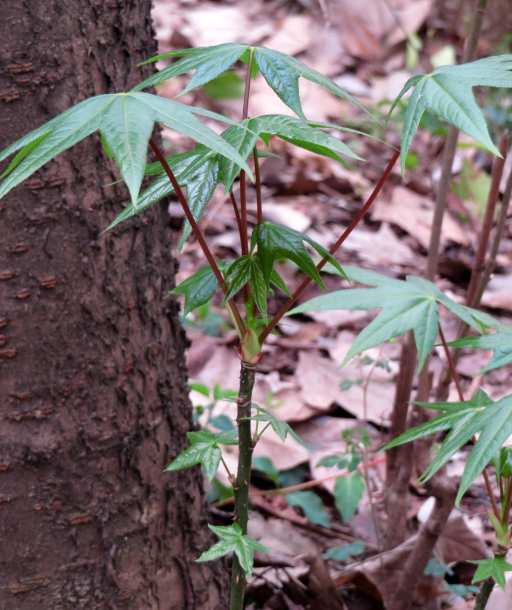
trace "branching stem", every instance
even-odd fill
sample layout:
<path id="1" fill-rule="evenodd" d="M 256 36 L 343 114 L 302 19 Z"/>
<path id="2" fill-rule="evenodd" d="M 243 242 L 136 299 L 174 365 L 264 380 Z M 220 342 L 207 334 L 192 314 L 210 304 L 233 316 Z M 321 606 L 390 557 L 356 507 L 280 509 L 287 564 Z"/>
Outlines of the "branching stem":
<path id="1" fill-rule="evenodd" d="M 364 216 L 373 203 L 380 192 L 400 154 L 400 150 L 396 150 L 392 158 L 370 196 L 353 221 L 329 251 L 332 256 L 335 253 L 351 233 Z M 307 277 L 293 294 L 291 298 L 286 302 L 263 331 L 259 337 L 262 344 L 285 314 L 296 301 L 311 282 L 311 278 Z M 325 266 L 327 259 L 323 258 L 317 266 L 319 271 Z"/>

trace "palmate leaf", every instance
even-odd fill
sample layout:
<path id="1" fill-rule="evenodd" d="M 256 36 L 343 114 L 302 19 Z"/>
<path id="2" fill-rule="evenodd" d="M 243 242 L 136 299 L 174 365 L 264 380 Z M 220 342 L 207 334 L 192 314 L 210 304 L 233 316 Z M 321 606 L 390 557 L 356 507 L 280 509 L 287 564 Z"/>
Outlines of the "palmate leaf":
<path id="1" fill-rule="evenodd" d="M 226 140 L 201 123 L 195 115 L 202 115 L 225 122 L 237 124 L 223 116 L 199 108 L 195 108 L 147 93 L 125 93 L 101 95 L 85 100 L 19 140 L 0 154 L 0 161 L 20 149 L 24 154 L 29 148 L 34 147 L 5 178 L 0 187 L 0 198 L 50 160 L 96 131 L 100 132 L 108 150 L 116 162 L 130 192 L 132 205 L 137 208 L 139 192 L 146 165 L 147 147 L 155 123 L 159 122 L 193 139 L 220 154 L 229 157 L 252 175 L 244 160 L 235 149 L 228 144 Z"/>
<path id="2" fill-rule="evenodd" d="M 270 423 L 271 427 L 278 436 L 282 442 L 285 442 L 288 434 L 294 438 L 298 442 L 305 447 L 309 449 L 305 442 L 301 439 L 287 423 L 276 418 L 274 415 L 264 408 L 256 404 L 252 403 L 252 407 L 257 409 L 260 413 L 258 415 L 247 418 L 243 418 L 253 421 Z"/>
<path id="3" fill-rule="evenodd" d="M 426 423 L 405 433 L 387 445 L 386 449 L 427 436 L 432 433 L 449 429 L 450 431 L 437 454 L 420 479 L 425 482 L 450 460 L 453 455 L 474 436 L 479 434 L 478 439 L 469 456 L 463 474 L 456 501 L 457 506 L 466 491 L 478 476 L 497 454 L 503 443 L 512 433 L 512 395 L 508 395 L 496 402 L 492 401 L 483 390 L 479 389 L 471 400 L 459 403 L 417 403 L 428 408 L 444 411 L 441 415 Z"/>
<path id="4" fill-rule="evenodd" d="M 456 403 L 444 402 L 431 403 L 419 402 L 412 403 L 428 409 L 442 411 L 442 414 L 416 427 L 410 429 L 396 438 L 383 448 L 385 450 L 448 430 L 459 429 L 464 426 L 474 418 L 483 409 L 494 403 L 480 387 L 475 394 L 470 400 Z M 450 456 L 443 448 L 442 458 L 448 460 L 461 447 L 457 447 Z"/>
<path id="5" fill-rule="evenodd" d="M 488 558 L 484 560 L 468 560 L 469 563 L 475 564 L 478 566 L 471 584 L 492 578 L 504 591 L 506 585 L 505 572 L 512 571 L 512 564 L 508 563 L 505 557 L 496 557 L 492 558 Z"/>
<path id="6" fill-rule="evenodd" d="M 280 52 L 263 47 L 254 47 L 253 66 L 252 74 L 254 78 L 259 70 L 268 84 L 288 107 L 292 109 L 301 119 L 306 119 L 300 102 L 298 81 L 300 77 L 304 78 L 323 87 L 335 95 L 353 103 L 368 113 L 363 105 L 328 78 L 292 57 Z M 248 61 L 251 48 L 248 44 L 230 43 L 210 47 L 175 51 L 152 58 L 147 61 L 154 61 L 168 57 L 186 56 L 140 83 L 134 90 L 139 90 L 156 85 L 170 78 L 195 70 L 194 75 L 187 86 L 177 97 L 209 82 L 219 76 L 239 60 Z"/>
<path id="7" fill-rule="evenodd" d="M 240 290 L 248 283 L 257 306 L 265 321 L 267 318 L 267 298 L 268 294 L 259 257 L 251 255 L 244 255 L 237 259 L 230 267 L 226 275 L 226 281 L 231 280 L 228 290 L 224 298 L 223 305 L 228 301 Z"/>
<path id="8" fill-rule="evenodd" d="M 476 374 L 479 375 L 493 369 L 499 368 L 512 363 L 512 327 L 502 328 L 500 332 L 481 336 L 471 337 L 466 337 L 449 343 L 450 346 L 461 348 L 469 347 L 470 348 L 476 348 L 493 351 L 493 355 L 485 367 Z"/>
<path id="9" fill-rule="evenodd" d="M 247 119 L 226 129 L 220 136 L 246 161 L 252 154 L 259 135 L 268 142 L 268 136 L 273 135 L 324 156 L 330 157 L 347 165 L 335 152 L 359 159 L 343 142 L 324 132 L 320 129 L 346 129 L 339 126 L 321 123 L 318 129 L 291 117 L 276 115 L 268 115 L 253 119 Z M 241 166 L 230 159 L 215 152 L 200 144 L 192 151 L 173 156 L 167 160 L 180 185 L 187 188 L 187 200 L 196 222 L 200 219 L 218 184 L 223 183 L 227 190 L 231 190 L 233 182 Z M 173 187 L 159 162 L 146 166 L 145 175 L 162 174 L 140 196 L 136 207 L 131 202 L 106 230 L 112 229 L 121 222 L 139 213 L 174 191 Z M 192 231 L 189 222 L 185 219 L 183 233 L 179 246 L 179 251 Z M 265 155 L 267 151 L 260 151 Z"/>
<path id="10" fill-rule="evenodd" d="M 490 138 L 485 119 L 474 98 L 472 88 L 476 86 L 499 87 L 512 87 L 512 55 L 501 55 L 487 58 L 457 66 L 442 66 L 427 75 L 418 75 L 409 79 L 391 107 L 388 118 L 398 102 L 411 87 L 415 87 L 407 106 L 401 140 L 401 162 L 403 174 L 408 149 L 424 112 L 428 109 L 461 131 L 474 138 L 494 154 L 501 155 Z"/>
<path id="11" fill-rule="evenodd" d="M 216 473 L 222 457 L 222 453 L 219 445 L 236 445 L 238 441 L 237 437 L 238 431 L 235 429 L 213 434 L 207 431 L 193 432 L 188 432 L 187 435 L 191 443 L 190 447 L 176 457 L 170 465 L 164 471 L 177 471 L 197 464 L 201 464 L 209 481 L 211 481 Z"/>
<path id="12" fill-rule="evenodd" d="M 178 286 L 169 292 L 167 296 L 174 294 L 181 294 L 185 295 L 184 315 L 186 315 L 198 307 L 208 302 L 213 296 L 219 285 L 217 280 L 210 265 L 206 265 L 194 274 L 185 280 Z M 274 269 L 271 278 L 271 284 L 284 292 L 289 296 L 291 296 L 278 272 Z M 222 259 L 217 261 L 217 265 L 222 274 L 226 275 L 235 261 Z"/>
<path id="13" fill-rule="evenodd" d="M 311 311 L 344 309 L 365 310 L 381 307 L 381 312 L 358 336 L 344 359 L 343 365 L 354 356 L 413 329 L 419 357 L 420 372 L 430 351 L 434 345 L 438 333 L 439 315 L 438 304 L 440 303 L 478 332 L 485 326 L 498 328 L 502 324 L 488 315 L 458 304 L 442 293 L 436 285 L 424 279 L 408 276 L 405 281 L 395 279 L 370 271 L 353 267 L 344 267 L 344 271 L 350 280 L 376 287 L 361 289 L 347 289 L 316 297 L 292 310 L 289 315 Z"/>
<path id="14" fill-rule="evenodd" d="M 221 540 L 216 543 L 201 555 L 196 561 L 201 562 L 214 560 L 224 556 L 231 552 L 235 553 L 239 560 L 240 565 L 247 575 L 251 575 L 253 570 L 254 556 L 254 551 L 259 551 L 265 553 L 271 552 L 263 545 L 247 535 L 243 535 L 242 530 L 238 524 L 235 523 L 230 526 L 208 526 Z"/>
<path id="15" fill-rule="evenodd" d="M 288 259 L 294 262 L 299 268 L 316 282 L 325 290 L 327 290 L 314 263 L 304 245 L 304 241 L 311 245 L 321 256 L 327 259 L 343 275 L 343 270 L 334 257 L 322 246 L 308 236 L 278 223 L 264 221 L 253 230 L 258 248 L 258 253 L 267 287 L 269 287 L 274 263 L 276 259 Z"/>

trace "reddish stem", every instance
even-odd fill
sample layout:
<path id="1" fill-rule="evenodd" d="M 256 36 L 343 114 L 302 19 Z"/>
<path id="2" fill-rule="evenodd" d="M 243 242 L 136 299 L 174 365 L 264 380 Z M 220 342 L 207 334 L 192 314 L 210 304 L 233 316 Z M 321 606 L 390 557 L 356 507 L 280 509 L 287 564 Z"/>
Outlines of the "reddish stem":
<path id="1" fill-rule="evenodd" d="M 261 181 L 260 176 L 260 170 L 258 154 L 256 146 L 255 145 L 253 152 L 255 172 L 256 195 L 257 199 L 257 224 L 259 225 L 263 222 L 262 207 Z"/>
<path id="2" fill-rule="evenodd" d="M 234 193 L 232 191 L 229 193 L 230 197 L 233 207 L 239 232 L 240 240 L 241 245 L 243 242 L 243 231 L 241 221 L 240 214 Z"/>
<path id="3" fill-rule="evenodd" d="M 249 254 L 248 235 L 247 213 L 246 196 L 246 172 L 243 170 L 240 171 L 240 195 L 241 217 L 242 237 L 241 250 L 243 255 Z M 251 48 L 247 69 L 245 87 L 243 107 L 242 120 L 245 120 L 248 116 L 248 111 L 251 77 L 252 64 L 254 49 Z M 249 299 L 249 288 L 247 284 L 243 288 L 244 294 L 244 300 L 246 303 Z"/>
<path id="4" fill-rule="evenodd" d="M 473 303 L 475 295 L 485 268 L 485 261 L 491 232 L 494 222 L 496 204 L 499 196 L 500 185 L 510 141 L 506 130 L 500 139 L 500 149 L 501 157 L 496 157 L 493 164 L 491 186 L 488 197 L 485 214 L 480 233 L 475 258 L 475 262 L 466 297 L 468 305 L 474 307 Z"/>
<path id="5" fill-rule="evenodd" d="M 439 333 L 447 360 L 456 386 L 460 401 L 464 403 L 464 396 L 462 390 L 459 376 L 457 372 L 448 346 L 440 324 L 439 325 Z M 493 510 L 496 517 L 501 521 L 501 514 L 496 502 L 490 481 L 486 471 L 484 468 L 483 474 L 486 487 Z M 477 440 L 476 437 L 472 437 L 471 441 L 475 445 Z"/>
<path id="6" fill-rule="evenodd" d="M 222 290 L 226 293 L 227 289 L 225 285 L 225 281 L 205 240 L 194 218 L 181 188 L 164 156 L 152 138 L 149 143 L 156 156 L 160 162 L 173 186 L 187 218 L 209 264 Z M 234 300 L 230 299 L 229 303 L 234 317 L 239 328 L 242 337 L 245 332 L 245 326 Z"/>
<path id="7" fill-rule="evenodd" d="M 397 149 L 369 198 L 350 225 L 329 251 L 332 256 L 348 237 L 364 216 L 375 200 L 392 170 L 400 154 L 400 149 Z M 264 341 L 276 326 L 285 314 L 296 301 L 311 282 L 311 278 L 307 277 L 302 283 L 292 296 L 282 307 L 269 324 L 260 335 L 260 343 Z M 324 257 L 316 267 L 319 271 L 323 268 L 327 261 Z"/>

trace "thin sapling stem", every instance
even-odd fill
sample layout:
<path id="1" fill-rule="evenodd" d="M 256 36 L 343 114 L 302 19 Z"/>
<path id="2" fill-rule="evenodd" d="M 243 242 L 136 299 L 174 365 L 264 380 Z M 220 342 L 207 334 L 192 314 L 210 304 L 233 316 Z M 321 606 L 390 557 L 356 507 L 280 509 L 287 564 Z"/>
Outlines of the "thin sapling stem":
<path id="1" fill-rule="evenodd" d="M 251 404 L 256 372 L 256 366 L 242 360 L 240 375 L 240 388 L 237 400 L 237 417 L 239 440 L 239 451 L 238 468 L 234 499 L 235 507 L 235 521 L 240 527 L 244 535 L 247 534 L 249 491 L 253 445 L 251 434 Z M 246 579 L 246 575 L 236 555 L 234 553 L 232 572 L 230 610 L 242 610 Z"/>

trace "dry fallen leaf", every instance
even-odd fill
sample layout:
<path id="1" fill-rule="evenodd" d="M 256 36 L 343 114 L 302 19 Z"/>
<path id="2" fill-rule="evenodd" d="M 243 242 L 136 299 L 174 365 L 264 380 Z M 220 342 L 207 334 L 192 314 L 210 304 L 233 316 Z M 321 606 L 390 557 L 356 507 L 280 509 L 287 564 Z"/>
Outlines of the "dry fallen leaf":
<path id="1" fill-rule="evenodd" d="M 427 197 L 419 195 L 404 187 L 395 187 L 390 201 L 385 201 L 381 198 L 376 201 L 372 214 L 373 219 L 387 222 L 396 225 L 417 239 L 424 248 L 428 248 L 433 214 L 433 201 Z M 448 240 L 460 244 L 469 245 L 470 241 L 469 235 L 462 228 L 460 224 L 448 215 L 445 215 L 442 232 L 442 244 Z"/>

